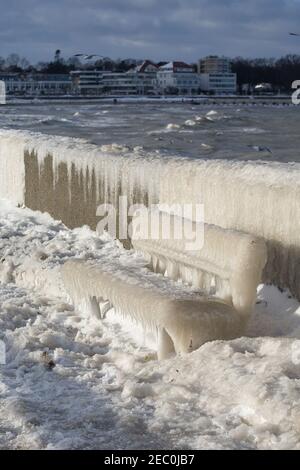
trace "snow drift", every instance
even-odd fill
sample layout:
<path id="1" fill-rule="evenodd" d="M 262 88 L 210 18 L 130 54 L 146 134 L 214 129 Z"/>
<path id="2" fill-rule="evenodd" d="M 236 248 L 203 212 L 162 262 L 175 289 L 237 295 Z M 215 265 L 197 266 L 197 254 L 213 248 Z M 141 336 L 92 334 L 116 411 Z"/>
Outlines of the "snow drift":
<path id="1" fill-rule="evenodd" d="M 268 247 L 268 260 L 264 273 L 264 281 L 288 289 L 300 299 L 300 164 L 294 163 L 225 161 L 217 160 L 193 160 L 185 158 L 167 158 L 155 153 L 146 153 L 136 149 L 120 148 L 112 150 L 91 145 L 83 140 L 14 131 L 0 131 L 0 196 L 23 202 L 30 208 L 46 211 L 71 227 L 87 224 L 95 228 L 99 220 L 96 216 L 96 208 L 101 202 L 113 203 L 118 209 L 118 195 L 128 195 L 128 203 L 142 203 L 146 205 L 162 203 L 203 203 L 205 208 L 205 222 L 226 228 L 240 230 L 265 239 Z"/>

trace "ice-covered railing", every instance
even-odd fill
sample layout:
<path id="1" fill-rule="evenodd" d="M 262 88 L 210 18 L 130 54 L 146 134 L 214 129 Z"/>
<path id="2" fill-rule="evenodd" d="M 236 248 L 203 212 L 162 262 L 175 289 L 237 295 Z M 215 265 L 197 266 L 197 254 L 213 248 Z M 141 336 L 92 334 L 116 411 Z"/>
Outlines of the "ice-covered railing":
<path id="1" fill-rule="evenodd" d="M 163 273 L 176 278 L 183 268 L 189 272 L 194 285 L 198 289 L 194 291 L 163 276 L 155 276 L 151 271 L 127 266 L 118 261 L 109 259 L 105 262 L 68 261 L 62 268 L 62 276 L 65 287 L 76 308 L 100 319 L 107 307 L 114 307 L 119 314 L 129 317 L 147 330 L 158 331 L 158 357 L 162 359 L 168 357 L 172 352 L 185 353 L 196 349 L 208 341 L 219 339 L 231 339 L 243 334 L 256 297 L 256 289 L 261 277 L 266 260 L 266 247 L 263 240 L 238 232 L 205 225 L 203 248 L 202 243 L 192 251 L 186 251 L 184 243 L 188 240 L 158 239 L 136 240 L 137 226 L 134 218 L 134 246 L 150 256 L 155 265 L 164 266 Z M 163 213 L 159 223 L 163 231 L 170 219 L 176 224 L 176 217 Z M 145 225 L 147 217 L 154 216 L 149 212 L 139 218 L 139 224 Z M 213 278 L 215 282 L 215 294 L 210 293 Z M 205 275 L 205 283 L 201 282 Z"/>
<path id="2" fill-rule="evenodd" d="M 95 214 L 99 204 L 106 202 L 118 205 L 118 195 L 127 195 L 129 203 L 158 204 L 204 204 L 205 222 L 225 228 L 243 231 L 265 239 L 268 247 L 268 261 L 262 279 L 283 288 L 288 287 L 300 300 L 300 164 L 294 163 L 226 161 L 216 160 L 192 160 L 184 158 L 170 158 L 154 153 L 149 154 L 143 150 L 115 146 L 99 147 L 78 139 L 48 136 L 26 132 L 10 131 L 0 131 L 0 196 L 25 204 L 30 208 L 48 212 L 71 227 L 87 224 L 95 228 L 99 220 Z"/>

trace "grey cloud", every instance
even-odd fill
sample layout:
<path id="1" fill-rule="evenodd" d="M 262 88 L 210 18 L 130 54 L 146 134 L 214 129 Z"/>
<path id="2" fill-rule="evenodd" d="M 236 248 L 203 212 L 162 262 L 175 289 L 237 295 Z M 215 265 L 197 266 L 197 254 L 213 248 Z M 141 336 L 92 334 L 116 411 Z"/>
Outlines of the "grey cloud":
<path id="1" fill-rule="evenodd" d="M 66 57 L 78 51 L 96 52 L 113 57 L 149 57 L 157 60 L 164 59 L 180 58 L 191 61 L 210 53 L 223 54 L 231 56 L 241 55 L 248 56 L 277 56 L 289 53 L 300 53 L 300 41 L 287 35 L 289 31 L 298 30 L 298 20 L 300 16 L 300 0 L 141 0 L 26 0 L 22 3 L 18 0 L 0 0 L 1 11 L 0 20 L 0 55 L 7 55 L 12 52 L 16 52 L 34 61 L 52 58 L 55 49 L 60 47 Z"/>

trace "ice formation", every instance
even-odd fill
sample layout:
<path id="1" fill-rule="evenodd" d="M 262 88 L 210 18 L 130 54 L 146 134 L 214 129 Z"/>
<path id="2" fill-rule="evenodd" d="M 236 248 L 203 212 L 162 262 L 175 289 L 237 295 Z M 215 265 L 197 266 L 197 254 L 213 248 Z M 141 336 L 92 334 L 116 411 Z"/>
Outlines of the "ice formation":
<path id="1" fill-rule="evenodd" d="M 233 230 L 227 230 L 217 226 L 197 223 L 188 224 L 186 219 L 157 210 L 142 210 L 134 217 L 132 225 L 133 229 L 132 239 L 134 248 L 148 257 L 154 270 L 176 280 L 181 279 L 197 288 L 204 290 L 209 295 L 214 284 L 217 296 L 232 305 L 240 313 L 247 316 L 251 313 L 256 299 L 256 293 L 257 287 L 261 280 L 262 272 L 267 260 L 267 249 L 264 240 L 251 235 Z M 153 225 L 157 233 L 157 237 L 153 238 Z"/>
<path id="2" fill-rule="evenodd" d="M 126 149 L 110 152 L 79 139 L 48 136 L 26 132 L 0 131 L 0 196 L 9 198 L 32 208 L 48 212 L 71 227 L 87 224 L 94 228 L 99 220 L 96 216 L 96 207 L 103 202 L 114 203 L 118 208 L 118 195 L 128 196 L 128 203 L 142 203 L 148 206 L 153 203 L 205 204 L 205 222 L 226 228 L 240 230 L 265 239 L 268 247 L 268 260 L 264 273 L 264 281 L 288 289 L 300 299 L 300 164 L 294 163 L 225 161 L 221 160 L 193 160 L 185 158 L 168 158 L 155 153 L 139 153 Z"/>
<path id="3" fill-rule="evenodd" d="M 188 353 L 198 348 L 205 342 L 217 339 L 231 339 L 241 335 L 246 327 L 246 318 L 239 314 L 229 305 L 221 300 L 193 294 L 183 287 L 174 289 L 173 283 L 163 278 L 157 283 L 152 282 L 152 278 L 145 273 L 142 277 L 140 272 L 130 273 L 119 265 L 114 271 L 112 267 L 93 262 L 75 261 L 68 261 L 62 268 L 62 276 L 65 287 L 76 307 L 86 313 L 88 317 L 96 317 L 101 318 L 101 311 L 100 304 L 108 301 L 120 315 L 129 317 L 142 326 L 145 330 L 158 332 L 158 359 L 165 359 L 172 353 Z"/>
<path id="4" fill-rule="evenodd" d="M 174 226 L 182 221 L 179 217 L 158 211 L 143 211 L 133 219 L 133 243 L 135 248 L 150 257 L 154 270 L 176 280 L 181 277 L 185 281 L 190 281 L 194 287 L 201 289 L 202 294 L 189 292 L 183 285 L 180 289 L 174 282 L 160 276 L 153 283 L 151 273 L 146 270 L 143 275 L 138 271 L 129 272 L 121 263 L 113 264 L 110 260 L 104 264 L 99 262 L 69 261 L 62 268 L 63 283 L 75 306 L 86 312 L 88 316 L 101 318 L 110 304 L 122 315 L 128 316 L 146 329 L 158 332 L 158 357 L 162 359 L 168 357 L 172 352 L 183 353 L 197 349 L 205 342 L 213 340 L 234 338 L 241 335 L 244 331 L 256 300 L 256 292 L 267 257 L 266 246 L 263 240 L 246 234 L 213 226 L 204 225 L 204 247 L 196 246 L 194 251 L 186 251 L 186 239 L 162 239 L 162 230 L 171 224 L 171 234 L 175 233 Z M 158 214 L 158 240 L 150 238 L 151 223 Z M 149 228 L 148 233 L 143 232 L 144 239 L 139 239 L 138 235 L 140 226 Z M 210 295 L 213 281 L 216 289 L 215 296 Z M 194 233 L 200 224 L 192 223 Z"/>
<path id="5" fill-rule="evenodd" d="M 0 137 L 0 197 L 5 197 L 18 204 L 22 204 L 24 202 L 25 188 L 25 175 L 24 152 L 24 138 L 19 138 L 12 132 L 1 132 Z"/>

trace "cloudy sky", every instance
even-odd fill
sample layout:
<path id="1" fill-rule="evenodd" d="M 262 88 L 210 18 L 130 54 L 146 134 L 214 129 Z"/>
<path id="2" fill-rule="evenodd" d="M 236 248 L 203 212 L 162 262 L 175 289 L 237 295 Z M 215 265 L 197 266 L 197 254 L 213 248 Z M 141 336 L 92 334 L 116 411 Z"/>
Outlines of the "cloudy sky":
<path id="1" fill-rule="evenodd" d="M 300 0 L 22 0 L 0 0 L 0 55 L 5 57 L 13 51 L 34 61 L 47 60 L 53 57 L 55 49 L 60 48 L 65 58 L 77 52 L 98 53 L 115 59 L 120 57 L 149 58 L 156 60 L 180 58 L 191 62 L 204 55 L 211 54 L 226 55 L 232 57 L 239 55 L 250 57 L 272 56 L 276 57 L 290 53 L 300 53 L 300 38 L 287 36 L 290 31 L 300 32 Z"/>

